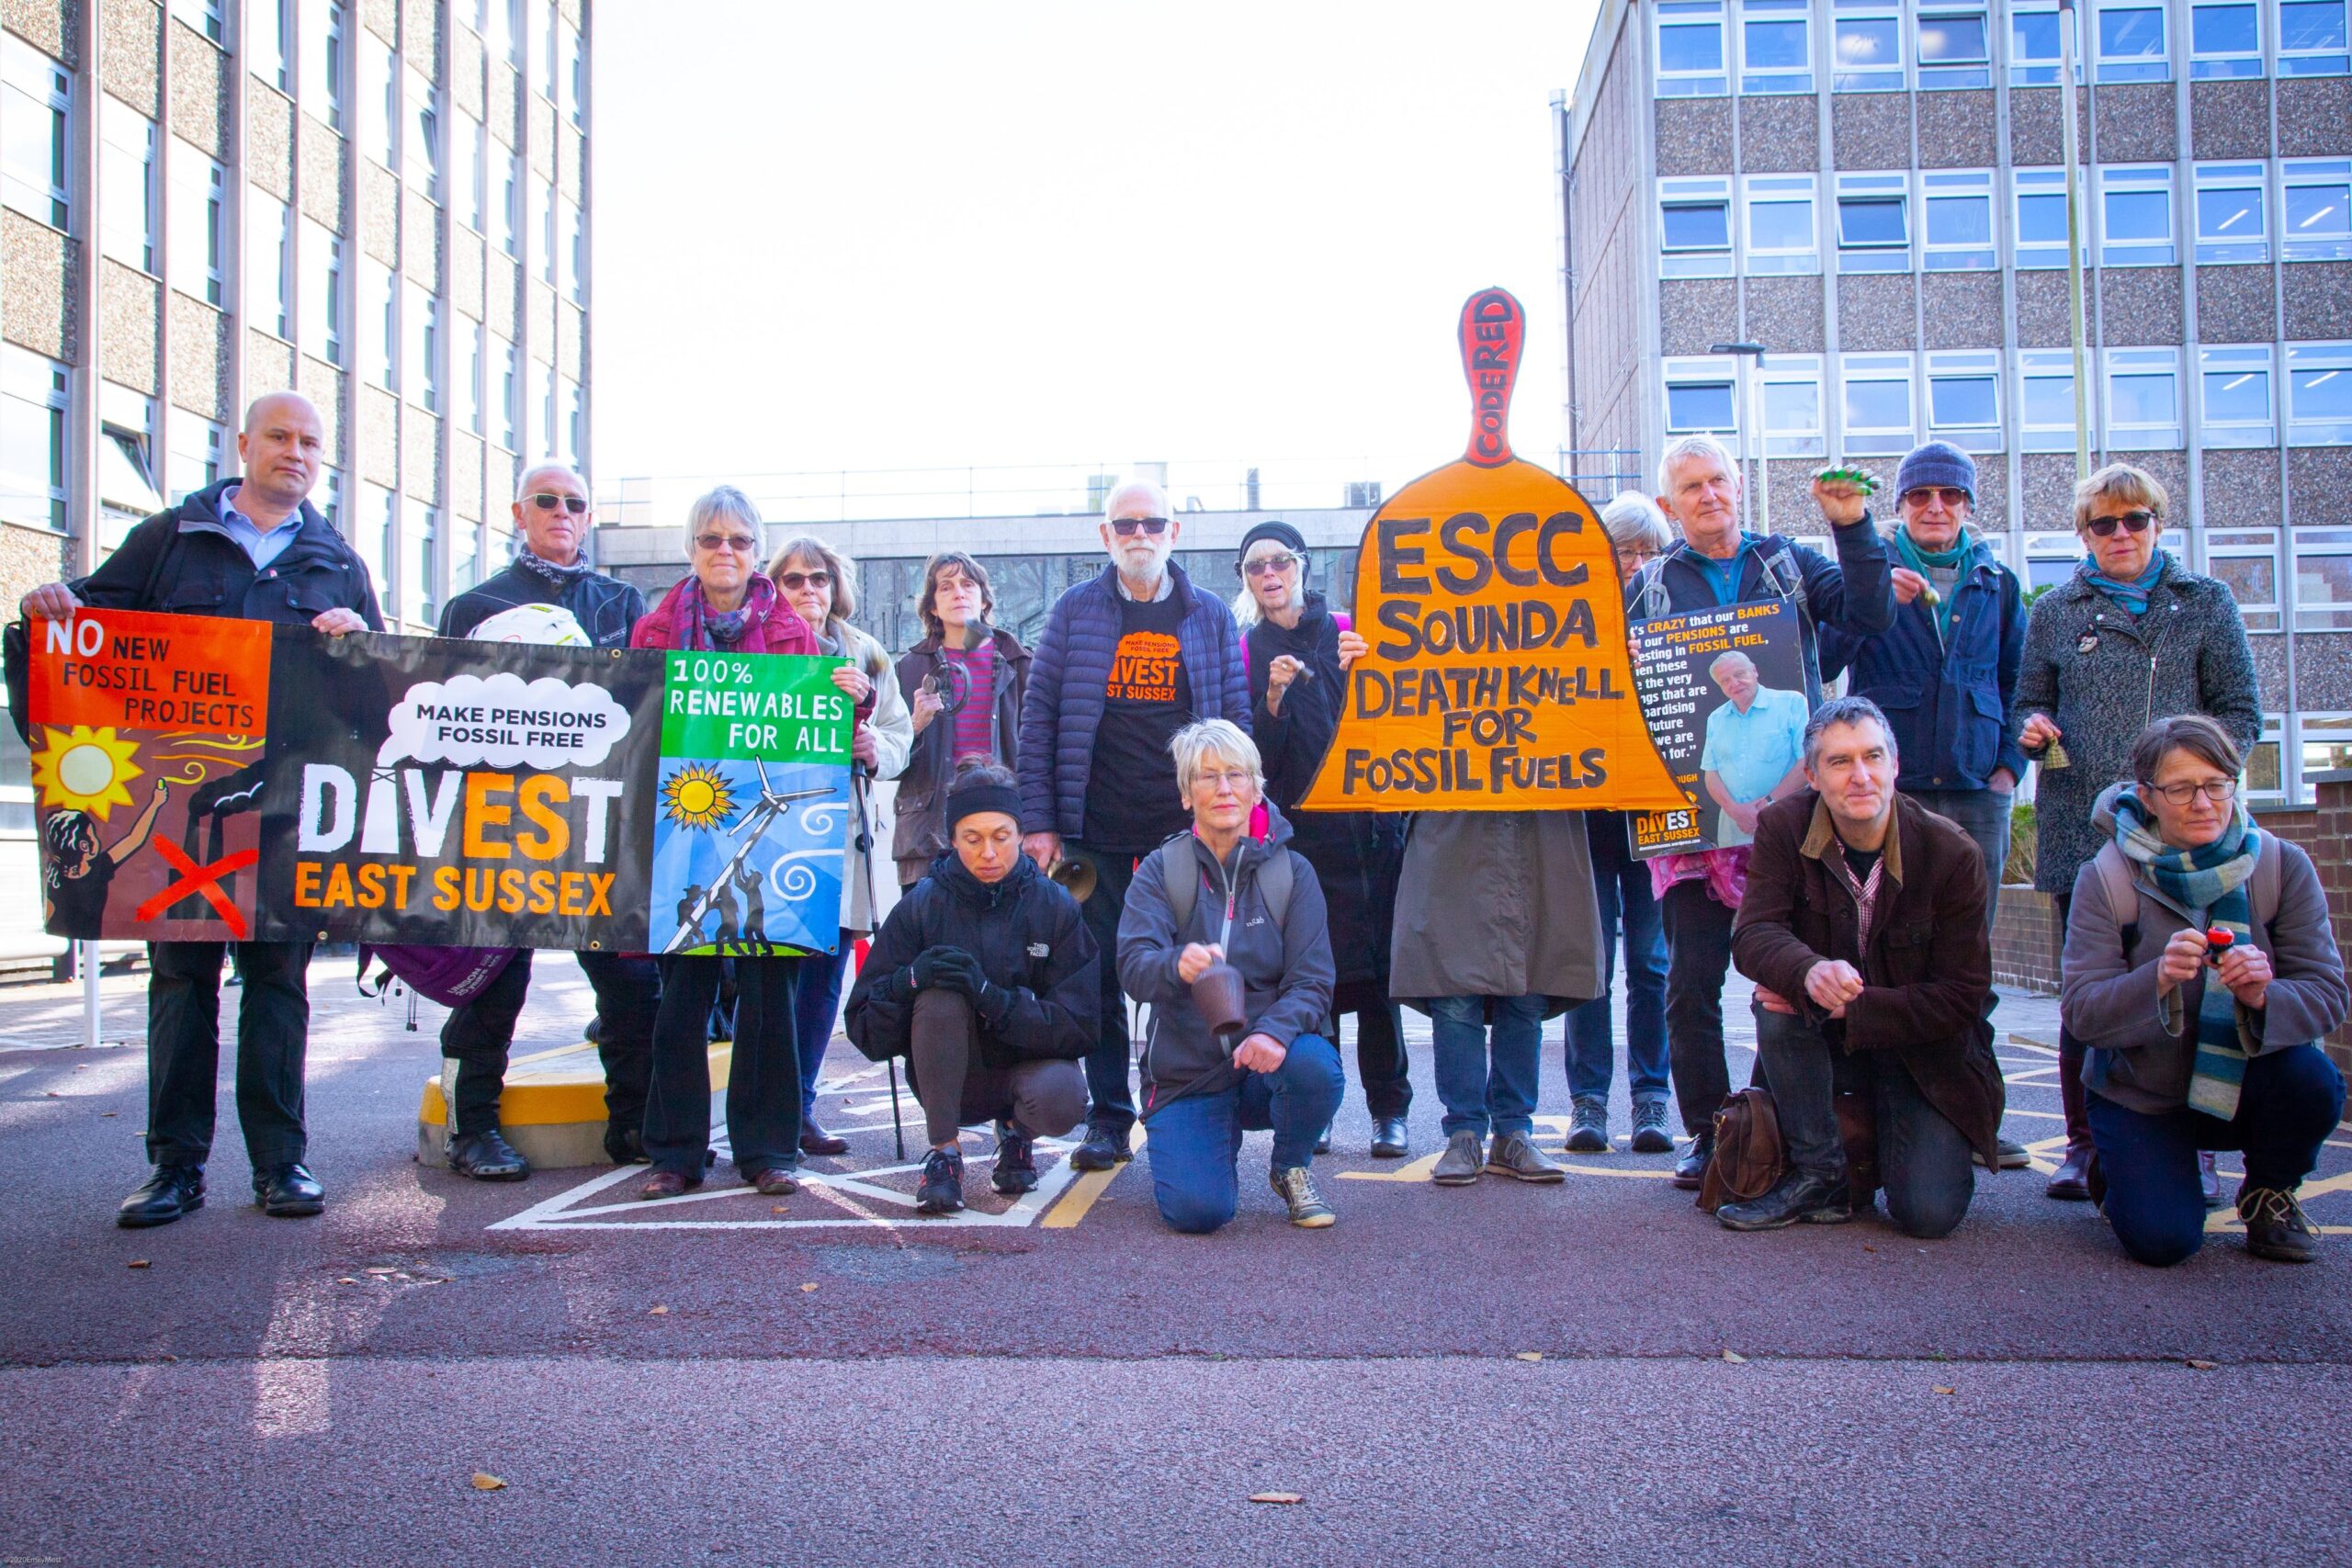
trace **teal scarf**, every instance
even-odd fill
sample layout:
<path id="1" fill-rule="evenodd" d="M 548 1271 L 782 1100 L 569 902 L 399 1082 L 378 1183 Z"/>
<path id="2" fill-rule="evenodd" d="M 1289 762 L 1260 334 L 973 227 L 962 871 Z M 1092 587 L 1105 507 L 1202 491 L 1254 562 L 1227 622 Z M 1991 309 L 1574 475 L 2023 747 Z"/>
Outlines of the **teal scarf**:
<path id="1" fill-rule="evenodd" d="M 2228 931 L 2236 943 L 2253 937 L 2250 903 L 2245 887 L 2257 862 L 2261 838 L 2240 804 L 2233 807 L 2230 824 L 2215 842 L 2194 851 L 2168 847 L 2155 831 L 2154 811 L 2137 796 L 2135 786 L 2125 785 L 2116 797 L 2115 813 L 2117 846 L 2153 889 L 2190 920 Z M 2188 1098 L 2189 1107 L 2228 1122 L 2236 1116 L 2251 1035 L 2240 1021 L 2235 997 L 2213 975 L 2206 977 L 2195 1026 L 2196 1052 Z"/>
<path id="2" fill-rule="evenodd" d="M 2136 618 L 2145 614 L 2148 607 L 2149 595 L 2170 558 L 2167 552 L 2158 549 L 2153 553 L 2150 565 L 2138 579 L 2128 582 L 2107 577 L 2098 570 L 2095 557 L 2086 557 L 2082 564 L 2087 582 L 2119 604 Z"/>
<path id="3" fill-rule="evenodd" d="M 1963 532 L 1951 550 L 1932 553 L 1922 549 L 1904 527 L 1897 527 L 1892 536 L 1904 565 L 1923 577 L 1927 577 L 1930 567 L 1945 570 L 1955 570 L 1973 547 Z M 1948 640 L 1958 584 L 1956 580 L 1953 593 L 1941 595 L 1931 607 L 1940 642 Z"/>

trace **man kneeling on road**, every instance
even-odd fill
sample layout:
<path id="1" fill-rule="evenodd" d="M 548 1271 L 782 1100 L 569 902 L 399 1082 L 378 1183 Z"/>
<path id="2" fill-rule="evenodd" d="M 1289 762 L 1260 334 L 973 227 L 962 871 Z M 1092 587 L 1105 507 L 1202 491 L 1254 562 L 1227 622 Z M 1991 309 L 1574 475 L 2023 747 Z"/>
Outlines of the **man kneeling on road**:
<path id="1" fill-rule="evenodd" d="M 1896 746 L 1883 712 L 1866 698 L 1843 697 L 1822 704 L 1804 731 L 1804 765 L 1809 786 L 1762 812 L 1733 940 L 1736 965 L 1758 985 L 1759 1058 L 1787 1146 L 1790 1173 L 1761 1199 L 1723 1206 L 1716 1217 L 1734 1231 L 1846 1222 L 1853 1215 L 1836 1095 L 1855 1091 L 1875 1124 L 1880 1178 L 1894 1224 L 1914 1237 L 1941 1237 L 1958 1225 L 1973 1195 L 1972 1149 L 1992 1166 L 2005 1092 L 1989 1044 L 1990 953 L 1983 910 L 1988 894 L 1981 851 L 1961 828 L 1895 792 Z"/>

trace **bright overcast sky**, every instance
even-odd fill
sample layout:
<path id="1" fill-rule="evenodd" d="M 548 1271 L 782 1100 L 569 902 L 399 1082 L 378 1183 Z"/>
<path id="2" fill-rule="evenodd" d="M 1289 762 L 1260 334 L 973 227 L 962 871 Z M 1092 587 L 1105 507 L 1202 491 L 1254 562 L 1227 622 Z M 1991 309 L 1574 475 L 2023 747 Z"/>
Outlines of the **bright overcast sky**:
<path id="1" fill-rule="evenodd" d="M 1250 4 L 808 4 L 799 0 L 605 0 L 594 16 L 594 377 L 598 478 L 944 466 L 1363 458 L 1392 484 L 1459 456 L 1470 420 L 1452 331 L 1463 299 L 1490 283 L 1510 288 L 1529 309 L 1528 352 L 1515 405 L 1515 445 L 1546 461 L 1560 442 L 1560 322 L 1550 95 L 1572 85 L 1591 24 L 1592 0 L 1366 6 L 1264 0 Z"/>

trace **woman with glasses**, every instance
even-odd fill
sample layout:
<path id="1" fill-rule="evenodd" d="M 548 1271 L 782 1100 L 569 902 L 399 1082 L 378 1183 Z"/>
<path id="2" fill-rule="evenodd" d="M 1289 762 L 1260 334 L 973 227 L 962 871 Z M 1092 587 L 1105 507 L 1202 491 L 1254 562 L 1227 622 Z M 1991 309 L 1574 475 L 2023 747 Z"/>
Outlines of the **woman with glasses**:
<path id="1" fill-rule="evenodd" d="M 1021 712 L 1032 655 L 1011 633 L 991 625 L 995 603 L 988 573 L 973 557 L 958 549 L 936 553 L 926 562 L 916 608 L 926 635 L 896 663 L 897 685 L 910 712 L 911 750 L 894 799 L 893 849 L 901 888 L 911 887 L 932 870 L 933 861 L 951 847 L 946 823 L 946 796 L 961 768 L 978 763 L 1018 770 Z"/>
<path id="2" fill-rule="evenodd" d="M 2133 739 L 2156 719 L 2198 713 L 2217 721 L 2241 756 L 2259 739 L 2261 717 L 2255 666 L 2237 604 L 2224 582 L 2190 572 L 2158 544 L 2168 497 L 2155 479 L 2130 465 L 2113 464 L 2089 476 L 2075 488 L 2075 525 L 2087 552 L 2071 578 L 2042 592 L 2030 609 L 2010 719 L 2024 754 L 2041 762 L 2036 798 L 2036 887 L 2057 897 L 2063 920 L 2080 873 L 2109 839 L 2092 818 L 2094 806 L 2107 787 L 2130 778 Z M 2085 1047 L 2061 1027 L 2061 1084 L 2066 1118 L 2067 1155 L 2047 1189 L 2052 1198 L 2086 1200 L 2092 1144 L 2084 1090 Z M 2206 1201 L 2218 1207 L 2220 1183 L 2208 1166 Z"/>
<path id="3" fill-rule="evenodd" d="M 2062 1013 L 2069 1032 L 2086 1046 L 2087 1117 L 2097 1152 L 2090 1182 L 2125 1253 L 2141 1263 L 2167 1267 L 2197 1252 L 2207 1232 L 2199 1162 L 2200 1151 L 2242 1150 L 2245 1175 L 2235 1198 L 2250 1254 L 2275 1261 L 2311 1262 L 2318 1235 L 2294 1196 L 2344 1110 L 2344 1078 L 2317 1044 L 2352 1012 L 2352 1000 L 2319 877 L 2303 850 L 2254 826 L 2236 795 L 2244 755 L 2229 733 L 2210 717 L 2191 715 L 2158 720 L 2138 737 L 2131 754 L 2132 781 L 2103 791 L 2093 816 L 2107 841 L 2076 876 L 2066 935 Z"/>
<path id="4" fill-rule="evenodd" d="M 1329 607 L 1324 593 L 1306 587 L 1311 566 L 1302 534 L 1284 522 L 1267 520 L 1249 529 L 1234 567 L 1244 585 L 1234 604 L 1250 689 L 1250 729 L 1264 761 L 1266 797 L 1285 813 L 1306 794 L 1336 730 L 1345 693 L 1345 671 L 1367 649 L 1363 638 Z M 1312 863 L 1331 904 L 1329 938 L 1336 972 L 1332 1028 L 1340 1013 L 1356 1017 L 1356 1058 L 1373 1127 L 1370 1149 L 1374 1158 L 1401 1158 L 1408 1150 L 1407 1121 L 1411 1097 L 1399 1008 L 1388 997 L 1389 949 L 1402 843 L 1401 818 L 1389 814 L 1312 812 L 1293 817 L 1291 847 Z M 1317 1152 L 1329 1150 L 1328 1128 Z"/>
<path id="5" fill-rule="evenodd" d="M 813 954 L 803 961 L 798 981 L 797 1023 L 801 1052 L 801 1151 L 813 1156 L 846 1154 L 848 1145 L 815 1122 L 816 1086 L 839 1012 L 843 976 L 856 942 L 875 928 L 875 866 L 878 842 L 888 829 L 874 819 L 872 781 L 897 778 L 907 766 L 913 738 L 911 720 L 888 654 L 875 638 L 849 624 L 856 605 L 850 562 L 822 540 L 805 535 L 786 541 L 770 560 L 769 572 L 784 600 L 813 634 L 820 652 L 847 660 L 833 671 L 834 684 L 856 704 L 852 771 L 853 808 L 846 825 L 840 941 L 833 954 Z"/>
<path id="6" fill-rule="evenodd" d="M 651 1086 L 644 1118 L 643 1149 L 654 1170 L 639 1195 L 650 1200 L 674 1197 L 700 1185 L 709 1158 L 708 1021 L 727 962 L 733 962 L 737 992 L 727 1108 L 729 1144 L 738 1170 L 763 1194 L 796 1191 L 802 1126 L 799 1061 L 794 1009 L 799 959 L 777 956 L 739 957 L 666 955 L 660 958 L 662 994 L 653 1031 Z M 632 648 L 745 654 L 817 654 L 820 649 L 810 628 L 784 604 L 775 583 L 757 570 L 763 528 L 756 508 L 740 490 L 723 485 L 697 500 L 690 510 L 685 539 L 692 570 L 634 629 Z"/>

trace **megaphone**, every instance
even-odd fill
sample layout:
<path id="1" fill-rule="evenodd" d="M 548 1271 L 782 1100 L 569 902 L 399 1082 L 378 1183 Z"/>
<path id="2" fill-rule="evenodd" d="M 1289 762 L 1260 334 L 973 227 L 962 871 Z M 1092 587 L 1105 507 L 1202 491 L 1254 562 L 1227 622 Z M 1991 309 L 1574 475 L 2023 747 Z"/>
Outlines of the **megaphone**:
<path id="1" fill-rule="evenodd" d="M 1048 873 L 1049 877 L 1062 886 L 1075 901 L 1084 904 L 1095 890 L 1098 883 L 1098 873 L 1092 861 L 1076 861 L 1063 857 L 1056 861 Z"/>

